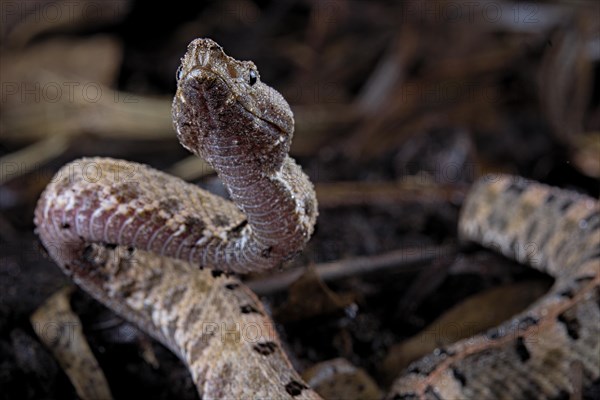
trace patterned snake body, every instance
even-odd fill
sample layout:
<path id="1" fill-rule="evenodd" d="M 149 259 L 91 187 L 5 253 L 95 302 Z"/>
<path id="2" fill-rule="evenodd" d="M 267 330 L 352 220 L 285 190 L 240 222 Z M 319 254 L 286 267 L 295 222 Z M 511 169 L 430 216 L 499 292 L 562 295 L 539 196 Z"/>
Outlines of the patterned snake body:
<path id="1" fill-rule="evenodd" d="M 441 349 L 411 365 L 406 373 L 395 381 L 389 398 L 408 399 L 417 398 L 436 399 L 440 398 L 505 399 L 561 398 L 582 390 L 576 383 L 585 386 L 600 378 L 600 207 L 595 199 L 514 177 L 502 176 L 481 179 L 471 190 L 462 209 L 458 230 L 463 239 L 477 242 L 520 262 L 528 264 L 555 277 L 555 282 L 550 291 L 522 313 L 502 325 L 483 334 L 456 343 L 445 349 Z"/>
<path id="2" fill-rule="evenodd" d="M 220 271 L 243 272 L 274 267 L 301 250 L 312 233 L 317 213 L 317 204 L 312 184 L 287 154 L 293 130 L 293 115 L 281 95 L 261 82 L 253 64 L 228 58 L 217 44 L 204 38 L 191 43 L 178 74 L 178 88 L 173 105 L 173 119 L 182 145 L 209 161 L 228 188 L 232 203 L 168 175 L 139 164 L 118 160 L 95 158 L 78 160 L 62 168 L 41 196 L 34 216 L 41 242 L 58 265 L 86 291 L 166 345 L 186 363 L 202 398 L 320 398 L 301 379 L 283 352 L 272 323 L 257 297 L 236 278 L 222 275 Z M 507 177 L 479 182 L 468 197 L 461 216 L 460 231 L 464 239 L 476 241 L 543 270 L 557 278 L 553 289 L 524 313 L 493 331 L 458 343 L 416 362 L 395 383 L 388 398 L 520 398 L 557 396 L 577 390 L 568 372 L 576 364 L 586 384 L 600 376 L 599 346 L 600 214 L 597 200 Z"/>

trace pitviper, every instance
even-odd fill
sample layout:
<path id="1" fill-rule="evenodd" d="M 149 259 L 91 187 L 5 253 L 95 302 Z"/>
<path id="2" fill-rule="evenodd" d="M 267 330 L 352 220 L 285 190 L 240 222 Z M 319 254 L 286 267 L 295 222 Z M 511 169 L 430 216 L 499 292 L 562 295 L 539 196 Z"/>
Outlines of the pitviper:
<path id="1" fill-rule="evenodd" d="M 190 44 L 177 73 L 178 88 L 173 103 L 173 122 L 181 144 L 210 163 L 229 191 L 233 203 L 171 176 L 137 163 L 105 158 L 82 158 L 63 167 L 43 192 L 35 211 L 36 230 L 47 252 L 68 275 L 87 292 L 170 348 L 188 366 L 201 398 L 319 398 L 292 367 L 282 349 L 271 319 L 255 295 L 228 271 L 238 273 L 275 267 L 301 250 L 312 234 L 318 212 L 314 187 L 288 154 L 294 126 L 292 111 L 280 94 L 262 82 L 254 63 L 238 61 L 226 55 L 218 44 L 208 39 L 196 39 Z M 574 365 L 581 369 L 584 385 L 600 377 L 600 264 L 600 212 L 597 200 L 517 178 L 499 176 L 481 179 L 471 191 L 462 210 L 459 229 L 462 238 L 481 243 L 556 277 L 553 289 L 519 316 L 491 331 L 454 344 L 412 364 L 393 384 L 388 399 L 523 398 L 549 398 L 578 390 L 569 374 Z"/>

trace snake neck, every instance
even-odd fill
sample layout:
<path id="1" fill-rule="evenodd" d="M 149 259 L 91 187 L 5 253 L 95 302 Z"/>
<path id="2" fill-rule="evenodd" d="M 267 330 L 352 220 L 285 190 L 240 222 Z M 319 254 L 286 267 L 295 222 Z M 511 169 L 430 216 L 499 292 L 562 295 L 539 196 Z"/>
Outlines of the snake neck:
<path id="1" fill-rule="evenodd" d="M 173 106 L 175 126 L 180 142 L 188 149 L 206 160 L 214 169 L 228 190 L 232 200 L 246 217 L 244 221 L 228 233 L 224 247 L 215 255 L 217 262 L 226 266 L 236 264 L 232 269 L 238 271 L 273 268 L 301 251 L 312 234 L 317 215 L 316 197 L 313 186 L 301 169 L 288 155 L 292 134 L 292 128 L 286 131 L 278 125 L 257 116 L 232 98 L 227 83 L 221 79 L 213 79 L 181 81 Z"/>

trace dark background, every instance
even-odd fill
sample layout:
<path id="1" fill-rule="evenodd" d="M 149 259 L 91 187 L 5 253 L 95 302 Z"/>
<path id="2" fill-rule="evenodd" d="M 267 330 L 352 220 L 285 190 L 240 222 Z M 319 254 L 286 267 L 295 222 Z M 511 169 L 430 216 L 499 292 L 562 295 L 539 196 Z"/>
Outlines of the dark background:
<path id="1" fill-rule="evenodd" d="M 512 2 L 494 1 L 337 1 L 315 0 L 189 2 L 83 1 L 1 1 L 0 40 L 2 96 L 0 114 L 0 398 L 74 398 L 75 392 L 63 371 L 32 330 L 29 317 L 44 300 L 69 282 L 41 252 L 33 231 L 33 207 L 43 188 L 62 164 L 82 156 L 105 156 L 140 161 L 181 176 L 223 195 L 223 189 L 203 163 L 177 164 L 189 155 L 177 142 L 170 121 L 170 101 L 175 89 L 175 72 L 188 43 L 196 37 L 211 37 L 235 58 L 255 61 L 263 80 L 284 94 L 296 115 L 296 131 L 292 152 L 316 184 L 321 209 L 317 230 L 306 251 L 292 263 L 291 268 L 361 257 L 371 273 L 351 274 L 327 283 L 338 297 L 319 308 L 307 309 L 284 291 L 265 290 L 263 299 L 273 313 L 296 368 L 302 369 L 333 357 L 344 357 L 368 371 L 384 392 L 399 368 L 384 361 L 394 345 L 415 334 L 450 307 L 476 293 L 515 282 L 550 283 L 552 279 L 479 248 L 457 242 L 456 219 L 467 188 L 477 177 L 489 172 L 511 173 L 596 196 L 600 193 L 600 94 L 595 83 L 600 72 L 599 3 L 575 1 Z M 196 393 L 184 367 L 168 351 L 80 291 L 74 291 L 72 305 L 115 397 L 196 398 Z M 377 256 L 404 249 L 420 256 L 434 253 L 433 262 L 409 263 L 401 257 L 389 267 L 378 267 Z M 142 354 L 152 351 L 159 363 L 153 366 Z M 599 395 L 595 387 L 585 393 L 590 398 Z"/>

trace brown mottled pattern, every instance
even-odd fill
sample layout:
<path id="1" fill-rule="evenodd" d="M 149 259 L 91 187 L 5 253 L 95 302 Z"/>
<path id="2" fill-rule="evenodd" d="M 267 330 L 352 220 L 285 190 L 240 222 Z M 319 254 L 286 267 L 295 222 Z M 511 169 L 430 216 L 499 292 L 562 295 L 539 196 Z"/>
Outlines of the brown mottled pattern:
<path id="1" fill-rule="evenodd" d="M 474 241 L 552 275 L 556 280 L 552 289 L 528 309 L 500 326 L 484 334 L 461 341 L 413 363 L 393 385 L 389 398 L 490 399 L 541 399 L 567 397 L 576 390 L 572 385 L 579 379 L 572 376 L 576 366 L 581 366 L 583 383 L 587 385 L 600 377 L 600 232 L 600 208 L 597 200 L 571 192 L 508 176 L 489 176 L 479 181 L 470 192 L 462 211 L 459 228 L 462 237 L 466 240 Z"/>
<path id="2" fill-rule="evenodd" d="M 60 267 L 90 294 L 161 341 L 187 364 L 202 398 L 311 399 L 319 398 L 296 374 L 283 352 L 272 323 L 258 299 L 246 286 L 218 271 L 242 272 L 275 267 L 301 249 L 312 234 L 318 206 L 310 181 L 287 154 L 293 131 L 293 115 L 281 95 L 261 82 L 254 64 L 228 58 L 217 44 L 204 38 L 191 42 L 178 73 L 178 89 L 173 102 L 174 125 L 182 145 L 210 162 L 229 190 L 233 203 L 165 174 L 136 163 L 103 158 L 82 159 L 62 167 L 40 198 L 34 216 L 41 242 Z M 597 200 L 510 177 L 480 180 L 466 200 L 459 226 L 463 239 L 476 241 L 556 277 L 554 288 L 525 312 L 489 332 L 439 350 L 410 366 L 394 385 L 388 397 L 397 399 L 540 398 L 565 396 L 574 391 L 569 373 L 580 366 L 585 384 L 599 377 L 599 279 L 600 216 Z"/>
<path id="3" fill-rule="evenodd" d="M 173 120 L 179 139 L 187 148 L 203 157 L 211 164 L 227 187 L 233 202 L 213 195 L 181 180 L 137 163 L 105 158 L 88 158 L 77 160 L 61 168 L 40 198 L 35 213 L 37 231 L 44 246 L 60 267 L 88 292 L 121 315 L 137 324 L 176 353 L 188 366 L 202 398 L 284 398 L 307 399 L 319 397 L 304 384 L 283 353 L 272 323 L 258 299 L 236 279 L 226 277 L 216 271 L 244 272 L 275 267 L 301 250 L 312 234 L 317 214 L 316 199 L 313 186 L 297 164 L 287 155 L 293 132 L 293 117 L 288 105 L 280 94 L 260 81 L 258 72 L 252 62 L 241 62 L 226 56 L 217 44 L 208 39 L 191 42 L 178 75 L 178 89 L 173 102 Z"/>

